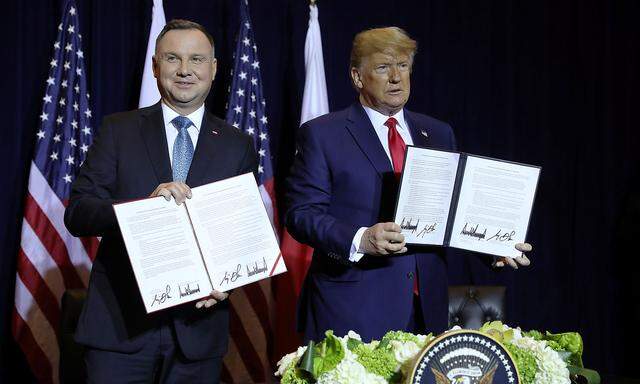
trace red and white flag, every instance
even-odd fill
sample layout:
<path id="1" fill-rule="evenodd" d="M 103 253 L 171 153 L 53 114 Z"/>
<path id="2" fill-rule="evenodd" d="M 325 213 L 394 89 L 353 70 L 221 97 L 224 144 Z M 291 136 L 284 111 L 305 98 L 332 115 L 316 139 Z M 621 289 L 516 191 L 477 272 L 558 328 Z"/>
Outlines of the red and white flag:
<path id="1" fill-rule="evenodd" d="M 262 198 L 273 226 L 277 228 L 277 213 L 275 200 L 273 172 L 270 145 L 269 123 L 266 111 L 266 101 L 263 94 L 259 57 L 247 1 L 238 1 L 240 9 L 240 21 L 235 54 L 226 118 L 227 122 L 252 137 L 259 158 L 258 173 L 258 183 Z M 224 360 L 221 381 L 232 383 L 261 383 L 270 382 L 274 371 L 272 358 L 273 342 L 274 300 L 271 285 L 273 279 L 267 279 L 234 290 L 230 297 L 230 337 L 229 350 Z"/>
<path id="2" fill-rule="evenodd" d="M 12 332 L 39 383 L 58 383 L 59 344 L 57 332 L 60 322 L 60 299 L 66 289 L 87 288 L 90 271 L 97 246 L 97 239 L 80 239 L 73 236 L 67 231 L 63 221 L 65 207 L 68 201 L 71 185 L 92 142 L 93 132 L 84 58 L 78 13 L 74 0 L 66 0 L 63 5 L 63 12 L 52 54 L 38 130 L 35 137 L 36 143 L 31 164 L 23 218 L 21 225 L 21 239 L 17 262 L 17 271 L 15 291 L 15 304 L 12 319 Z"/>
<path id="3" fill-rule="evenodd" d="M 154 0 L 152 10 L 152 21 L 150 29 L 146 53 L 145 62 L 142 79 L 139 103 L 139 108 L 150 106 L 156 103 L 160 100 L 160 95 L 153 72 L 152 65 L 152 58 L 155 52 L 155 45 L 156 39 L 166 23 L 162 0 Z"/>
<path id="4" fill-rule="evenodd" d="M 292 351 L 300 342 L 295 331 L 295 324 L 296 304 L 303 282 L 311 261 L 313 249 L 298 242 L 284 229 L 282 236 L 281 247 L 284 260 L 289 273 L 278 278 L 276 287 L 278 320 L 276 334 L 277 334 L 276 353 L 281 355 Z M 311 3 L 308 29 L 305 42 L 305 82 L 300 121 L 301 125 L 314 118 L 329 112 L 327 90 L 324 67 L 321 35 L 317 5 Z"/>

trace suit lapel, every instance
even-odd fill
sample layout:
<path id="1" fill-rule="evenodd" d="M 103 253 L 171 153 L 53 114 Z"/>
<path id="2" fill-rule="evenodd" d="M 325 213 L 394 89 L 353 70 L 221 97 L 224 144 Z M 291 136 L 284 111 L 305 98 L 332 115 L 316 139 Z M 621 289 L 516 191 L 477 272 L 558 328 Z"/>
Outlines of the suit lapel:
<path id="1" fill-rule="evenodd" d="M 164 183 L 171 182 L 173 178 L 171 166 L 168 151 L 168 147 L 164 125 L 162 110 L 159 102 L 143 113 L 142 125 L 141 129 L 144 143 L 156 176 L 159 183 Z"/>
<path id="2" fill-rule="evenodd" d="M 415 119 L 413 117 L 413 113 L 405 109 L 404 114 L 405 121 L 407 122 L 412 139 L 415 146 L 426 147 L 430 145 L 428 140 L 429 136 L 429 132 L 426 128 L 418 126 Z"/>
<path id="3" fill-rule="evenodd" d="M 359 103 L 354 103 L 348 111 L 347 122 L 347 128 L 364 154 L 369 160 L 377 171 L 381 175 L 392 171 L 391 164 L 387 155 L 367 115 L 363 108 Z"/>
<path id="4" fill-rule="evenodd" d="M 225 131 L 214 118 L 210 113 L 205 111 L 196 147 L 187 178 L 186 183 L 192 187 L 201 185 L 213 175 L 219 175 L 224 174 L 225 161 L 224 156 L 225 152 L 223 146 Z"/>

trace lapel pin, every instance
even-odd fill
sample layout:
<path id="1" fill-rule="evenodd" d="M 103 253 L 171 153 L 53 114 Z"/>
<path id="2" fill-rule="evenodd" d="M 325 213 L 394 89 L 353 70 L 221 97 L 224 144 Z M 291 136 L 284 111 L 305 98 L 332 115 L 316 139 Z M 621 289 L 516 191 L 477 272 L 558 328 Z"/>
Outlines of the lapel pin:
<path id="1" fill-rule="evenodd" d="M 215 130 L 212 130 L 211 132 L 216 135 L 219 133 Z"/>
<path id="2" fill-rule="evenodd" d="M 428 135 L 426 131 L 424 130 L 422 130 L 421 133 L 424 137 L 428 139 Z"/>

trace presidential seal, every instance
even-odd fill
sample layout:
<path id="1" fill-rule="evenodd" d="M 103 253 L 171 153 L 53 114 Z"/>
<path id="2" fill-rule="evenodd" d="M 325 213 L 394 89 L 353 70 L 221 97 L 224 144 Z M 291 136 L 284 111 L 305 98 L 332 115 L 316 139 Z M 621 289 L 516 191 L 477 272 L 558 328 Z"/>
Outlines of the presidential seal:
<path id="1" fill-rule="evenodd" d="M 420 355 L 415 364 L 409 383 L 418 384 L 515 384 L 520 382 L 514 360 L 506 349 L 498 341 L 487 335 L 476 331 L 464 330 L 447 332 L 432 341 Z"/>

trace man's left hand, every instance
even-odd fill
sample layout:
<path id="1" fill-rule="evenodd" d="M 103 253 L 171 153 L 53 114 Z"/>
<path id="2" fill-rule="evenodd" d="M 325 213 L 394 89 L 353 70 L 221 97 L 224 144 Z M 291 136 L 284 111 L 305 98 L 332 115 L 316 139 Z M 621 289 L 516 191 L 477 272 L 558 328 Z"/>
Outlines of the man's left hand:
<path id="1" fill-rule="evenodd" d="M 508 265 L 513 268 L 517 269 L 521 266 L 526 266 L 530 265 L 530 261 L 524 252 L 530 252 L 532 249 L 532 245 L 528 243 L 517 243 L 514 247 L 521 252 L 522 252 L 520 256 L 514 258 L 504 257 L 497 257 L 494 263 L 494 267 L 502 267 Z"/>
<path id="2" fill-rule="evenodd" d="M 224 292 L 220 292 L 215 290 L 211 292 L 209 297 L 201 300 L 197 302 L 195 306 L 199 309 L 202 308 L 209 308 L 216 304 L 217 303 L 224 300 L 228 298 L 229 294 Z"/>

